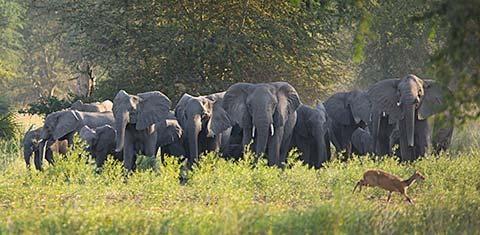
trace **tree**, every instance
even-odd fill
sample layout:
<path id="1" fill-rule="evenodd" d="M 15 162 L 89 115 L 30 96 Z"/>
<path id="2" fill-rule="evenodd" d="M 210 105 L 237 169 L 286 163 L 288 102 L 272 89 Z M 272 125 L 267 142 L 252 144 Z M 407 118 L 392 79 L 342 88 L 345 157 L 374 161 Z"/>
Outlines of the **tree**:
<path id="1" fill-rule="evenodd" d="M 318 98 L 319 91 L 326 91 L 340 80 L 349 80 L 352 76 L 349 67 L 349 57 L 337 51 L 346 49 L 337 45 L 346 37 L 338 34 L 340 5 L 332 1 L 259 1 L 255 0 L 245 1 L 234 0 L 210 2 L 204 1 L 160 1 L 148 2 L 142 1 L 59 0 L 55 1 L 35 1 L 36 7 L 47 9 L 50 14 L 54 13 L 68 37 L 67 41 L 74 54 L 99 66 L 99 94 L 103 98 L 112 98 L 119 89 L 125 89 L 132 93 L 149 90 L 161 90 L 174 100 L 187 91 L 194 94 L 203 94 L 223 90 L 235 82 L 264 82 L 278 80 L 290 81 L 308 101 Z"/>

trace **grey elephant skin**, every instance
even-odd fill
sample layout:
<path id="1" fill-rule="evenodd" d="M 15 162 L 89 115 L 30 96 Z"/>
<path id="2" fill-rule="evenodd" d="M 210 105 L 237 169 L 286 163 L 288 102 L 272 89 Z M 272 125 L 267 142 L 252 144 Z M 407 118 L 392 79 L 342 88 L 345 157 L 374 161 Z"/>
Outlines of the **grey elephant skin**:
<path id="1" fill-rule="evenodd" d="M 50 114 L 46 117 L 42 131 L 40 136 L 42 140 L 40 147 L 42 159 L 45 155 L 43 149 L 48 149 L 55 141 L 62 140 L 67 140 L 69 146 L 73 146 L 73 135 L 78 132 L 84 125 L 94 128 L 104 125 L 113 125 L 114 121 L 113 112 L 84 112 L 73 110 L 62 110 Z"/>
<path id="2" fill-rule="evenodd" d="M 331 140 L 338 152 L 345 151 L 348 157 L 351 153 L 351 140 L 352 134 L 358 127 L 365 127 L 370 124 L 372 105 L 367 93 L 359 90 L 352 90 L 354 91 L 336 93 L 327 99 L 324 103 L 326 110 L 331 121 L 329 123 L 329 131 Z"/>
<path id="3" fill-rule="evenodd" d="M 79 111 L 90 112 L 112 112 L 113 102 L 109 100 L 106 100 L 102 102 L 87 103 L 83 103 L 80 99 L 71 105 L 70 109 Z"/>
<path id="4" fill-rule="evenodd" d="M 250 83 L 238 83 L 229 87 L 224 97 L 223 106 L 232 122 L 238 125 L 242 130 L 242 147 L 248 144 L 253 140 L 254 143 L 252 148 L 258 155 L 267 153 L 268 159 L 268 165 L 282 166 L 284 164 L 292 136 L 293 131 L 296 121 L 296 111 L 301 103 L 298 93 L 288 82 L 273 82 L 269 83 L 252 84 Z"/>
<path id="5" fill-rule="evenodd" d="M 222 106 L 225 92 L 211 94 L 211 95 L 194 97 L 188 94 L 184 94 L 175 107 L 175 115 L 180 124 L 185 132 L 182 139 L 183 144 L 189 164 L 191 164 L 197 160 L 200 153 L 207 151 L 211 151 L 220 150 L 222 138 L 229 133 L 224 133 L 231 126 L 231 122 L 226 112 Z"/>
<path id="6" fill-rule="evenodd" d="M 422 142 L 428 139 L 427 135 L 429 128 L 426 119 L 431 116 L 443 110 L 443 98 L 447 90 L 442 88 L 434 80 L 423 80 L 414 75 L 410 74 L 401 79 L 388 79 L 377 82 L 369 88 L 368 93 L 370 99 L 374 107 L 372 131 L 376 153 L 382 155 L 389 146 L 389 137 L 396 124 L 398 126 L 400 137 L 400 153 L 402 161 L 411 161 L 416 159 L 425 153 L 427 144 Z M 419 136 L 416 144 L 415 136 Z"/>
<path id="7" fill-rule="evenodd" d="M 180 139 L 184 136 L 184 132 L 177 119 L 174 113 L 170 112 L 165 123 L 156 124 L 155 127 L 157 134 L 157 148 L 159 148 L 161 152 L 161 156 L 168 155 L 178 157 L 182 157 L 182 156 L 186 157 L 186 152 L 184 147 Z"/>
<path id="8" fill-rule="evenodd" d="M 122 89 L 117 94 L 113 102 L 113 112 L 115 117 L 116 143 L 116 152 L 123 151 L 123 159 L 124 167 L 129 171 L 135 170 L 135 163 L 137 154 L 140 153 L 153 158 L 156 154 L 157 150 L 157 133 L 155 127 L 156 124 L 165 125 L 167 119 L 170 113 L 169 111 L 171 104 L 170 99 L 162 93 L 158 91 L 147 92 L 134 95 L 129 94 Z"/>
<path id="9" fill-rule="evenodd" d="M 43 128 L 38 128 L 33 130 L 28 130 L 25 134 L 23 140 L 23 150 L 24 158 L 27 168 L 30 168 L 30 162 L 32 154 L 34 155 L 34 162 L 36 170 L 42 170 L 41 163 L 41 156 L 40 145 L 41 141 L 40 134 Z M 48 147 L 45 151 L 45 157 L 50 164 L 54 164 L 53 157 L 53 153 L 66 154 L 68 149 L 68 144 L 66 140 L 61 141 L 55 141 L 50 145 Z"/>
<path id="10" fill-rule="evenodd" d="M 300 158 L 306 163 L 316 168 L 320 168 L 324 162 L 330 160 L 331 155 L 330 148 L 330 144 L 327 127 L 327 114 L 323 104 L 319 104 L 315 109 L 305 105 L 300 105 L 297 111 L 297 119 L 293 133 L 292 142 L 292 147 L 297 147 L 300 152 Z"/>
<path id="11" fill-rule="evenodd" d="M 112 155 L 115 159 L 119 161 L 123 161 L 123 152 L 115 152 L 115 143 L 116 132 L 114 128 L 110 125 L 104 125 L 99 127 L 93 128 L 86 126 L 82 127 L 79 134 L 81 139 L 85 140 L 88 146 L 87 150 L 95 160 L 96 165 L 98 168 L 103 167 L 105 161 L 108 155 Z"/>
<path id="12" fill-rule="evenodd" d="M 365 129 L 358 127 L 352 134 L 351 140 L 352 144 L 352 152 L 358 155 L 374 154 L 373 142 L 373 138 L 368 130 L 369 129 Z"/>

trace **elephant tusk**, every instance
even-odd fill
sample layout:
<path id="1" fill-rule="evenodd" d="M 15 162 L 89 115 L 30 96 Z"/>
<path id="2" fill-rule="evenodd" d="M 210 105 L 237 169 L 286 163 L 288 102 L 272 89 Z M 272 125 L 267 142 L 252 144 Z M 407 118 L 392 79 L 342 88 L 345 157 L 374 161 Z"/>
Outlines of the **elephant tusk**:
<path id="1" fill-rule="evenodd" d="M 73 110 L 71 110 L 71 114 L 72 113 L 74 117 L 77 121 L 80 120 L 75 111 Z"/>
<path id="2" fill-rule="evenodd" d="M 382 116 L 385 117 L 386 115 L 386 113 L 384 112 L 382 112 Z"/>
<path id="3" fill-rule="evenodd" d="M 256 137 L 255 136 L 255 128 L 256 130 L 255 125 L 252 129 L 252 138 Z"/>
<path id="4" fill-rule="evenodd" d="M 402 105 L 401 104 L 401 102 L 399 101 L 395 104 L 398 106 Z"/>
<path id="5" fill-rule="evenodd" d="M 47 144 L 48 146 L 48 142 L 46 139 L 44 146 L 43 145 L 42 159 L 44 159 L 46 154 Z"/>
<path id="6" fill-rule="evenodd" d="M 274 127 L 272 123 L 270 126 L 270 133 L 272 137 L 274 134 Z"/>

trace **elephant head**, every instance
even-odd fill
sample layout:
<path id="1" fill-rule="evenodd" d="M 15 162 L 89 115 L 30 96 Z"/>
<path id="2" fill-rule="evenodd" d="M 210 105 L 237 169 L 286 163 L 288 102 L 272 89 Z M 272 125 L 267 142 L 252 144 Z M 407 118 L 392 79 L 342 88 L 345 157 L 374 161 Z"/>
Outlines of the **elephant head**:
<path id="1" fill-rule="evenodd" d="M 334 121 L 339 123 L 343 125 L 349 125 L 362 126 L 367 125 L 371 120 L 371 112 L 372 106 L 369 98 L 367 93 L 362 91 L 356 90 L 348 92 L 340 92 L 335 94 L 328 98 L 325 102 L 325 107 L 329 115 Z"/>
<path id="2" fill-rule="evenodd" d="M 327 147 L 327 141 L 325 137 L 327 133 L 327 116 L 326 111 L 323 105 L 319 104 L 315 109 L 309 107 L 305 105 L 300 105 L 297 111 L 297 120 L 294 131 L 295 135 L 299 136 L 302 142 L 308 142 L 311 148 L 316 150 L 314 151 L 310 151 L 311 156 L 308 157 L 311 159 L 305 159 L 311 164 L 318 169 L 322 163 L 327 161 L 330 157 L 328 153 L 329 143 Z"/>
<path id="3" fill-rule="evenodd" d="M 32 155 L 36 152 L 38 153 L 40 141 L 40 133 L 42 128 L 33 129 L 32 125 L 27 132 L 25 134 L 22 142 L 23 146 L 24 159 L 27 167 L 31 166 L 30 165 L 30 160 Z"/>
<path id="4" fill-rule="evenodd" d="M 157 146 L 162 147 L 171 144 L 175 142 L 178 142 L 183 135 L 183 130 L 181 126 L 173 113 L 170 113 L 165 123 L 155 125 L 158 134 L 157 141 Z"/>
<path id="5" fill-rule="evenodd" d="M 175 107 L 175 114 L 180 124 L 184 128 L 185 134 L 185 139 L 188 144 L 187 148 L 188 148 L 189 157 L 195 159 L 197 158 L 200 150 L 199 145 L 199 136 L 203 136 L 200 138 L 213 137 L 223 132 L 231 126 L 231 122 L 226 112 L 222 106 L 223 99 L 225 92 L 221 92 L 206 96 L 195 97 L 185 93 Z"/>
<path id="6" fill-rule="evenodd" d="M 284 126 L 290 116 L 294 113 L 301 103 L 297 91 L 288 82 L 275 82 L 271 83 L 252 84 L 248 83 L 238 83 L 231 86 L 227 91 L 224 97 L 223 106 L 234 123 L 239 125 L 244 131 L 242 145 L 248 144 L 253 136 L 255 139 L 255 144 L 254 148 L 255 152 L 260 154 L 266 152 L 267 144 L 271 136 L 274 136 L 276 130 Z"/>
<path id="7" fill-rule="evenodd" d="M 79 128 L 80 122 L 80 116 L 78 112 L 74 110 L 63 110 L 61 111 L 53 112 L 46 117 L 43 128 L 41 134 L 41 138 L 44 140 L 55 140 L 64 139 L 69 133 L 73 132 Z"/>
<path id="8" fill-rule="evenodd" d="M 360 155 L 364 155 L 369 153 L 373 153 L 373 139 L 368 130 L 358 127 L 352 134 L 351 141 L 352 139 L 352 146 L 356 151 L 356 153 Z"/>
<path id="9" fill-rule="evenodd" d="M 80 137 L 85 140 L 88 145 L 87 149 L 92 155 L 96 162 L 97 167 L 101 167 L 103 164 L 108 154 L 113 153 L 115 146 L 115 141 L 116 131 L 112 126 L 108 125 L 104 125 L 93 129 L 87 126 L 83 126 L 79 133 Z"/>
<path id="10" fill-rule="evenodd" d="M 150 132 L 154 132 L 154 125 L 152 124 L 165 122 L 168 116 L 171 102 L 167 96 L 158 91 L 147 92 L 134 95 L 129 94 L 123 90 L 120 90 L 114 99 L 113 106 L 113 111 L 115 119 L 116 141 L 116 151 L 119 152 L 123 149 L 125 140 L 125 132 L 128 124 L 133 125 L 136 130 L 148 130 Z"/>
<path id="11" fill-rule="evenodd" d="M 414 139 L 415 119 L 423 120 L 436 113 L 442 109 L 444 91 L 434 80 L 423 80 L 414 75 L 408 75 L 401 79 L 388 79 L 377 82 L 368 89 L 368 94 L 374 106 L 376 111 L 381 112 L 388 116 L 389 123 L 393 124 L 403 120 L 404 126 L 400 130 L 405 132 L 405 141 L 409 147 L 414 147 Z"/>

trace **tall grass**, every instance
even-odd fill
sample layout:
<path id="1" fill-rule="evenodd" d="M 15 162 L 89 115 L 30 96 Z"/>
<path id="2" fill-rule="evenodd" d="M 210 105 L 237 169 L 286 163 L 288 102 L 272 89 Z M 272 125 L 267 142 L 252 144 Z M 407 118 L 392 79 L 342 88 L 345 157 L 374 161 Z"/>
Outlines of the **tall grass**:
<path id="1" fill-rule="evenodd" d="M 0 233 L 62 233 L 67 234 L 102 233 L 234 234 L 295 234 L 346 233 L 356 234 L 375 233 L 399 234 L 404 233 L 479 233 L 480 223 L 480 153 L 474 150 L 453 156 L 428 157 L 413 163 L 405 164 L 389 158 L 375 160 L 367 157 L 356 157 L 346 162 L 334 161 L 319 170 L 310 169 L 296 160 L 294 154 L 289 158 L 290 164 L 284 170 L 266 166 L 265 160 L 255 163 L 252 153 L 237 162 L 227 161 L 210 152 L 187 175 L 188 181 L 182 184 L 179 179 L 182 165 L 177 159 L 170 157 L 163 162 L 157 160 L 154 169 L 141 170 L 125 178 L 121 164 L 108 160 L 101 174 L 97 174 L 93 165 L 85 163 L 84 153 L 79 149 L 71 151 L 68 158 L 57 157 L 56 166 L 45 166 L 43 173 L 26 169 L 18 154 L 1 148 L 1 155 L 10 154 L 14 159 L 0 174 Z M 400 195 L 394 195 L 390 203 L 386 203 L 386 192 L 379 189 L 368 188 L 359 193 L 352 194 L 353 187 L 365 170 L 370 168 L 379 168 L 407 178 L 417 169 L 427 177 L 425 181 L 414 184 L 408 192 L 415 202 L 414 206 L 406 203 Z"/>

